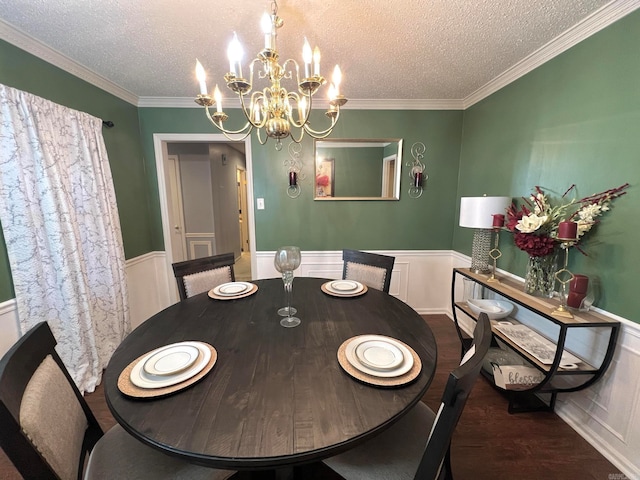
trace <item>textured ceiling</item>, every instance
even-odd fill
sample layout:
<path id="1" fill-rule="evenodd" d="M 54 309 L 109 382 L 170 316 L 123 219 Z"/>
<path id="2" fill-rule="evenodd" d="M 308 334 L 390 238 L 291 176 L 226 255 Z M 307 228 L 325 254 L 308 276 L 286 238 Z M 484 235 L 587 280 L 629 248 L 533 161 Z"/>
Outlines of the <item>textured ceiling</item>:
<path id="1" fill-rule="evenodd" d="M 414 0 L 279 0 L 279 13 L 285 24 L 277 33 L 280 57 L 301 60 L 301 48 L 305 36 L 322 51 L 322 72 L 327 78 L 335 63 L 340 64 L 344 76 L 342 91 L 349 99 L 464 99 L 602 7 L 620 0 Z M 223 83 L 222 76 L 227 72 L 226 47 L 235 30 L 245 49 L 245 63 L 264 45 L 259 23 L 263 12 L 271 7 L 266 0 L 245 0 L 241 2 L 225 2 L 213 0 L 0 0 L 0 18 L 19 31 L 45 44 L 138 97 L 193 97 L 199 89 L 193 72 L 196 56 L 208 71 L 208 84 Z"/>

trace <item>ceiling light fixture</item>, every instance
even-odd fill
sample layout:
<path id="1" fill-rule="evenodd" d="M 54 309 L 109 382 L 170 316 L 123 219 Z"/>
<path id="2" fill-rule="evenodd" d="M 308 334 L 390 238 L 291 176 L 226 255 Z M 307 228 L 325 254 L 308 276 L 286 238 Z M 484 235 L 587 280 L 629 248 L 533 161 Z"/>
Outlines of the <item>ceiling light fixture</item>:
<path id="1" fill-rule="evenodd" d="M 207 91 L 205 70 L 198 60 L 196 64 L 196 74 L 200 87 L 200 93 L 194 101 L 204 107 L 208 120 L 231 140 L 236 141 L 246 138 L 255 127 L 260 144 L 265 144 L 270 137 L 276 140 L 276 150 L 282 150 L 282 140 L 290 135 L 293 142 L 300 143 L 305 133 L 315 138 L 325 138 L 330 134 L 339 119 L 340 109 L 348 100 L 340 94 L 341 72 L 339 66 L 335 66 L 329 92 L 329 107 L 325 114 L 330 120 L 330 125 L 324 130 L 315 130 L 310 127 L 309 119 L 312 108 L 312 96 L 327 82 L 320 74 L 320 52 L 317 47 L 312 51 L 306 38 L 303 49 L 304 75 L 300 79 L 300 67 L 294 59 L 287 59 L 282 66 L 278 63 L 279 56 L 276 45 L 277 29 L 283 26 L 283 21 L 277 14 L 277 2 L 273 0 L 271 16 L 265 12 L 261 23 L 264 34 L 264 47 L 249 65 L 249 78 L 245 79 L 242 74 L 242 47 L 235 33 L 227 51 L 231 69 L 224 77 L 227 87 L 238 95 L 247 122 L 242 128 L 235 130 L 226 129 L 223 124 L 229 118 L 222 108 L 222 99 L 217 84 L 212 98 Z M 270 85 L 261 90 L 253 91 L 254 67 L 257 63 L 262 66 L 257 73 L 259 79 L 268 79 Z M 290 92 L 280 85 L 283 79 L 297 82 L 298 92 Z M 216 104 L 215 112 L 211 113 L 209 108 Z M 265 137 L 260 133 L 264 128 Z M 249 105 L 245 100 L 249 95 Z"/>

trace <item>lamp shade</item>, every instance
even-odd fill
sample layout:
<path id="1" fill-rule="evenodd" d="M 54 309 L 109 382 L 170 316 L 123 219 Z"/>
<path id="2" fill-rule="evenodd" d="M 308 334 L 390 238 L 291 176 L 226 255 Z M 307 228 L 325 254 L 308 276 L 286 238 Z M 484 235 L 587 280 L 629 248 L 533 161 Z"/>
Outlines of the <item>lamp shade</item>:
<path id="1" fill-rule="evenodd" d="M 482 197 L 461 197 L 460 209 L 459 226 L 463 227 L 481 229 L 491 229 L 493 226 L 493 214 L 504 214 L 511 203 L 511 197 L 494 197 L 484 196 Z"/>

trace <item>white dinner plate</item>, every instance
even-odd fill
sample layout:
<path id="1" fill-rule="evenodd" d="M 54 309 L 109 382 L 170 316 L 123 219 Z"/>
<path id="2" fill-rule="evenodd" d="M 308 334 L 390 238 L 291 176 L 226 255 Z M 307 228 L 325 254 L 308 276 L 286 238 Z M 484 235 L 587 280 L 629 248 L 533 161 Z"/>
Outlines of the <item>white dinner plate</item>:
<path id="1" fill-rule="evenodd" d="M 184 381 L 196 375 L 206 367 L 211 358 L 211 352 L 207 345 L 197 342 L 181 342 L 181 344 L 189 344 L 196 347 L 199 351 L 197 359 L 192 366 L 174 375 L 167 375 L 159 376 L 146 373 L 143 368 L 148 359 L 155 354 L 159 349 L 153 351 L 146 355 L 132 368 L 130 376 L 131 382 L 138 387 L 148 389 L 168 387 Z"/>
<path id="2" fill-rule="evenodd" d="M 361 343 L 356 347 L 355 352 L 357 359 L 365 366 L 378 371 L 388 371 L 396 369 L 403 363 L 404 359 L 402 351 L 395 345 L 385 340 L 369 340 Z"/>
<path id="3" fill-rule="evenodd" d="M 192 366 L 197 359 L 200 351 L 197 347 L 189 344 L 180 343 L 164 347 L 157 350 L 143 365 L 143 370 L 147 373 L 152 375 L 161 376 L 174 375 Z"/>
<path id="4" fill-rule="evenodd" d="M 252 284 L 245 282 L 230 282 L 219 285 L 213 289 L 213 294 L 220 296 L 234 296 L 243 294 L 248 292 L 252 288 Z"/>
<path id="5" fill-rule="evenodd" d="M 355 281 L 347 280 L 338 280 L 330 282 L 329 286 L 335 291 L 344 292 L 353 292 L 359 287 L 359 283 Z"/>
<path id="6" fill-rule="evenodd" d="M 348 282 L 356 285 L 355 288 L 348 290 L 342 289 L 338 289 L 333 286 L 336 283 L 342 283 L 347 281 L 334 281 L 332 282 L 328 282 L 324 284 L 326 289 L 330 292 L 337 295 L 354 295 L 359 293 L 364 290 L 364 286 L 362 283 L 355 281 L 348 281 Z"/>
<path id="7" fill-rule="evenodd" d="M 345 351 L 345 355 L 350 364 L 355 368 L 366 374 L 378 377 L 385 377 L 387 378 L 400 376 L 410 371 L 413 366 L 413 356 L 410 350 L 403 344 L 389 337 L 378 335 L 363 335 L 355 338 L 347 344 Z M 358 358 L 355 352 L 359 345 L 370 341 L 378 341 L 385 342 L 394 346 L 400 350 L 403 358 L 401 364 L 391 370 L 382 371 L 371 368 L 362 363 Z"/>

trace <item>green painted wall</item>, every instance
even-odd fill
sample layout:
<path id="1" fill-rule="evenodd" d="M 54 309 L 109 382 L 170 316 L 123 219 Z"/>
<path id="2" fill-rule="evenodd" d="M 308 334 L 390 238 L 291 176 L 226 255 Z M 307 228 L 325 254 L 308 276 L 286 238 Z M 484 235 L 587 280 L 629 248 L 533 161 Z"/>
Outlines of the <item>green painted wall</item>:
<path id="1" fill-rule="evenodd" d="M 265 198 L 266 210 L 255 212 L 257 249 L 272 250 L 283 244 L 296 244 L 305 250 L 372 249 L 454 249 L 470 255 L 472 231 L 456 227 L 459 197 L 482 194 L 524 196 L 537 184 L 550 191 L 562 192 L 573 182 L 582 196 L 630 181 L 632 187 L 583 244 L 589 257 L 572 252 L 570 269 L 601 280 L 602 289 L 598 306 L 637 322 L 638 303 L 635 294 L 640 234 L 639 196 L 640 112 L 640 12 L 633 13 L 465 111 L 345 111 L 331 138 L 404 138 L 401 201 L 313 201 L 313 142 L 304 140 L 302 159 L 307 179 L 301 183 L 303 194 L 295 200 L 286 196 L 286 148 L 277 153 L 271 142 L 265 147 L 252 138 L 254 186 L 254 198 Z M 115 122 L 116 128 L 104 131 L 120 210 L 127 259 L 164 248 L 155 169 L 153 133 L 216 133 L 200 109 L 136 108 L 0 40 L 0 82 Z M 425 142 L 428 180 L 422 198 L 414 200 L 407 196 L 410 180 L 404 165 L 410 158 L 410 146 L 417 141 Z M 527 255 L 512 246 L 508 234 L 501 235 L 504 253 L 499 266 L 523 276 Z M 0 301 L 14 297 L 4 245 L 0 236 Z M 324 114 L 314 113 L 314 128 L 324 124 Z M 240 121 L 238 111 L 231 111 L 231 123 Z"/>
<path id="2" fill-rule="evenodd" d="M 257 250 L 274 250 L 284 244 L 295 244 L 306 250 L 336 250 L 344 248 L 371 249 L 450 249 L 456 202 L 455 195 L 458 178 L 458 165 L 462 119 L 462 111 L 366 111 L 344 110 L 331 138 L 404 138 L 404 164 L 414 142 L 421 141 L 427 145 L 426 161 L 429 178 L 425 192 L 420 199 L 412 199 L 407 196 L 410 180 L 403 167 L 400 201 L 314 201 L 312 177 L 314 173 L 313 142 L 308 138 L 304 141 L 302 159 L 307 178 L 301 185 L 303 194 L 295 200 L 286 196 L 287 172 L 282 162 L 289 157 L 285 146 L 279 153 L 271 140 L 265 147 L 252 138 L 254 198 L 265 198 L 266 209 L 261 211 L 255 210 Z M 139 112 L 142 140 L 150 178 L 150 187 L 157 193 L 153 140 L 153 133 L 216 133 L 200 109 L 141 108 Z M 159 239 L 158 248 L 162 248 L 162 231 L 159 207 L 154 205 L 154 239 Z M 315 128 L 321 128 L 324 114 L 319 111 L 312 120 Z"/>
<path id="3" fill-rule="evenodd" d="M 104 91 L 5 42 L 0 40 L 0 83 L 43 97 L 55 102 L 116 123 L 113 129 L 104 129 L 103 133 L 109 157 L 119 209 L 126 257 L 132 258 L 153 250 L 147 186 L 147 174 L 144 169 L 139 133 L 139 125 L 136 107 Z M 0 240 L 0 302 L 14 298 L 13 288 L 4 240 Z"/>
<path id="4" fill-rule="evenodd" d="M 629 15 L 465 111 L 460 166 L 461 175 L 458 196 L 497 195 L 526 196 L 536 184 L 561 195 L 574 182 L 578 187 L 578 196 L 581 197 L 629 182 L 631 187 L 626 195 L 615 202 L 614 207 L 588 235 L 582 245 L 589 256 L 584 256 L 573 249 L 570 256 L 570 269 L 575 273 L 582 273 L 600 281 L 602 291 L 596 306 L 640 323 L 637 286 L 640 261 L 640 98 L 640 11 Z M 523 276 L 528 255 L 514 247 L 509 234 L 502 234 L 500 245 L 504 252 L 498 266 Z M 453 245 L 456 250 L 469 254 L 472 235 L 470 230 L 456 227 Z"/>

